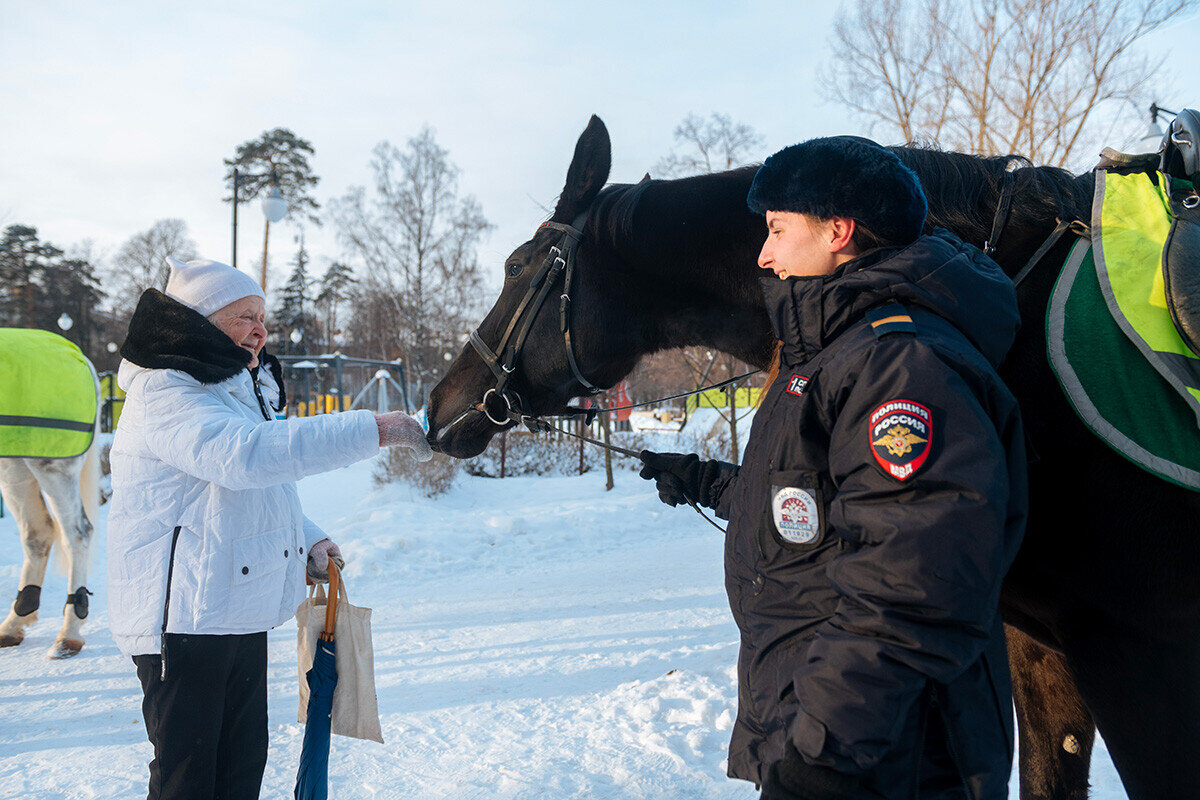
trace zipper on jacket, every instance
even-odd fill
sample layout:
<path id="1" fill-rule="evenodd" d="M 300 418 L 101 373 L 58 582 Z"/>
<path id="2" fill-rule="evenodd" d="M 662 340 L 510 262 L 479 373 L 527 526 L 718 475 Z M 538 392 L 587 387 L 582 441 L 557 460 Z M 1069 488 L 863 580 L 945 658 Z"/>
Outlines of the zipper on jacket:
<path id="1" fill-rule="evenodd" d="M 943 723 L 942 727 L 945 733 L 945 740 L 950 756 L 965 792 L 973 800 L 978 800 L 978 795 L 973 791 L 964 771 L 962 762 L 954 741 L 954 735 L 944 713 L 943 715 L 936 683 L 929 682 L 931 711 L 939 714 Z"/>
<path id="2" fill-rule="evenodd" d="M 173 531 L 170 552 L 163 615 L 160 638 L 161 664 L 161 680 L 165 681 L 167 673 L 167 642 L 166 638 L 173 569 L 177 541 L 182 527 L 177 525 Z"/>
<path id="3" fill-rule="evenodd" d="M 273 420 L 273 416 L 268 411 L 267 405 L 264 399 L 257 382 L 255 373 L 250 370 L 252 386 L 260 408 L 265 420 L 269 421 Z"/>

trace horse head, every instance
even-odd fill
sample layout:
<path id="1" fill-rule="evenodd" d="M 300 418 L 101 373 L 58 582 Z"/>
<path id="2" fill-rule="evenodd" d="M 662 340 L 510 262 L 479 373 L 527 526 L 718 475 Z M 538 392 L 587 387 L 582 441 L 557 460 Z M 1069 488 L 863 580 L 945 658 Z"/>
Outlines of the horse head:
<path id="1" fill-rule="evenodd" d="M 594 268 L 604 247 L 582 232 L 584 218 L 607 181 L 611 165 L 611 142 L 603 122 L 594 115 L 578 140 L 559 201 L 550 220 L 538 228 L 531 239 L 517 247 L 504 262 L 504 285 L 495 303 L 476 330 L 474 343 L 467 344 L 432 392 L 428 406 L 429 438 L 432 447 L 455 457 L 466 458 L 482 452 L 495 434 L 516 423 L 516 415 L 539 416 L 564 413 L 570 400 L 613 385 L 636 364 L 637 356 L 628 340 L 629 330 L 600 330 L 599 321 L 611 318 L 623 298 Z M 604 291 L 597 291 L 600 281 L 609 284 Z M 563 326 L 564 313 L 571 323 Z"/>

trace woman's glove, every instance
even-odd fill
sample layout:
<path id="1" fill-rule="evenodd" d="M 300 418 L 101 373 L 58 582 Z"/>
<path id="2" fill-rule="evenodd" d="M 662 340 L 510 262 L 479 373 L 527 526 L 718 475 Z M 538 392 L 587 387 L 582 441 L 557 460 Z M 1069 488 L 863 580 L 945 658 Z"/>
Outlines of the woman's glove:
<path id="1" fill-rule="evenodd" d="M 311 547 L 308 554 L 307 567 L 308 576 L 315 581 L 328 581 L 328 561 L 332 559 L 339 569 L 343 568 L 345 563 L 339 548 L 331 539 L 326 538 L 319 541 Z"/>
<path id="2" fill-rule="evenodd" d="M 433 454 L 420 423 L 412 417 L 402 412 L 397 411 L 374 415 L 378 427 L 381 447 L 391 447 L 398 446 L 407 448 L 414 459 L 421 462 L 430 460 Z"/>
<path id="3" fill-rule="evenodd" d="M 861 776 L 843 773 L 829 767 L 809 764 L 802 757 L 792 744 L 788 742 L 783 759 L 770 766 L 765 777 L 760 800 L 848 800 L 858 796 L 858 790 L 861 784 Z"/>
<path id="4" fill-rule="evenodd" d="M 720 492 L 714 492 L 718 479 L 736 470 L 735 465 L 713 460 L 700 461 L 696 454 L 658 453 L 646 450 L 638 455 L 644 465 L 640 473 L 641 478 L 655 480 L 661 501 L 673 507 L 691 501 L 714 509 Z"/>

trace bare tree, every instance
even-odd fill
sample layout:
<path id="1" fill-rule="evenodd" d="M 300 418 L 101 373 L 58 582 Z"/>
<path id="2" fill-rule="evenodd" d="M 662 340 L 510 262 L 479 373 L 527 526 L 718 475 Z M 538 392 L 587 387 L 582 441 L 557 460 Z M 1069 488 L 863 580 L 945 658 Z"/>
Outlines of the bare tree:
<path id="1" fill-rule="evenodd" d="M 1197 0 L 860 0 L 838 14 L 834 32 L 834 54 L 822 76 L 830 98 L 859 112 L 904 141 L 927 140 L 944 147 L 987 155 L 1019 153 L 1038 163 L 1066 167 L 1094 153 L 1108 124 L 1147 102 L 1145 90 L 1163 62 L 1144 55 L 1136 46 L 1146 35 L 1194 10 Z"/>
<path id="2" fill-rule="evenodd" d="M 707 119 L 690 113 L 675 129 L 676 150 L 659 161 L 655 168 L 657 173 L 666 177 L 683 177 L 731 169 L 754 160 L 753 151 L 763 144 L 763 139 L 751 126 L 734 122 L 730 116 L 713 112 Z"/>
<path id="3" fill-rule="evenodd" d="M 169 276 L 169 267 L 165 258 L 172 257 L 184 261 L 196 258 L 196 245 L 188 235 L 186 223 L 180 219 L 163 219 L 155 222 L 149 229 L 133 235 L 121 247 L 112 260 L 111 273 L 115 284 L 112 294 L 112 305 L 118 316 L 127 316 L 131 314 L 142 292 L 149 288 L 164 290 Z"/>
<path id="4" fill-rule="evenodd" d="M 360 267 L 361 282 L 356 294 L 381 329 L 366 334 L 373 340 L 380 332 L 391 345 L 383 354 L 386 359 L 396 357 L 389 350 L 404 358 L 418 397 L 424 398 L 424 388 L 443 371 L 443 355 L 461 347 L 460 335 L 479 310 L 482 288 L 476 247 L 490 227 L 474 197 L 458 197 L 458 168 L 449 160 L 447 151 L 437 144 L 433 130 L 426 126 L 417 137 L 409 139 L 403 150 L 383 141 L 373 151 L 374 192 L 356 186 L 330 205 L 339 238 L 351 259 Z"/>

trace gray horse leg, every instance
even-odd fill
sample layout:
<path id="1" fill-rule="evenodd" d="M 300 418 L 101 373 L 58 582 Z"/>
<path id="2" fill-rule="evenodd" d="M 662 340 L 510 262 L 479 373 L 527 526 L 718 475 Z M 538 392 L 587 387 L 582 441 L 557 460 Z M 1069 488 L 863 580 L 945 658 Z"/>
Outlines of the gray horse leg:
<path id="1" fill-rule="evenodd" d="M 56 531 L 55 525 L 43 500 L 37 480 L 22 459 L 0 459 L 0 481 L 5 503 L 16 519 L 24 553 L 24 560 L 18 587 L 18 597 L 0 627 L 0 647 L 18 645 L 24 638 L 24 627 L 36 622 L 38 598 Z"/>
<path id="2" fill-rule="evenodd" d="M 62 536 L 63 550 L 68 562 L 68 595 L 64 611 L 64 623 L 48 654 L 52 658 L 66 658 L 76 654 L 83 648 L 82 624 L 88 613 L 86 584 L 93 527 L 85 510 L 80 489 L 80 474 L 84 464 L 84 456 L 72 459 L 31 459 L 26 461 L 41 487 L 52 516 L 58 522 Z"/>

